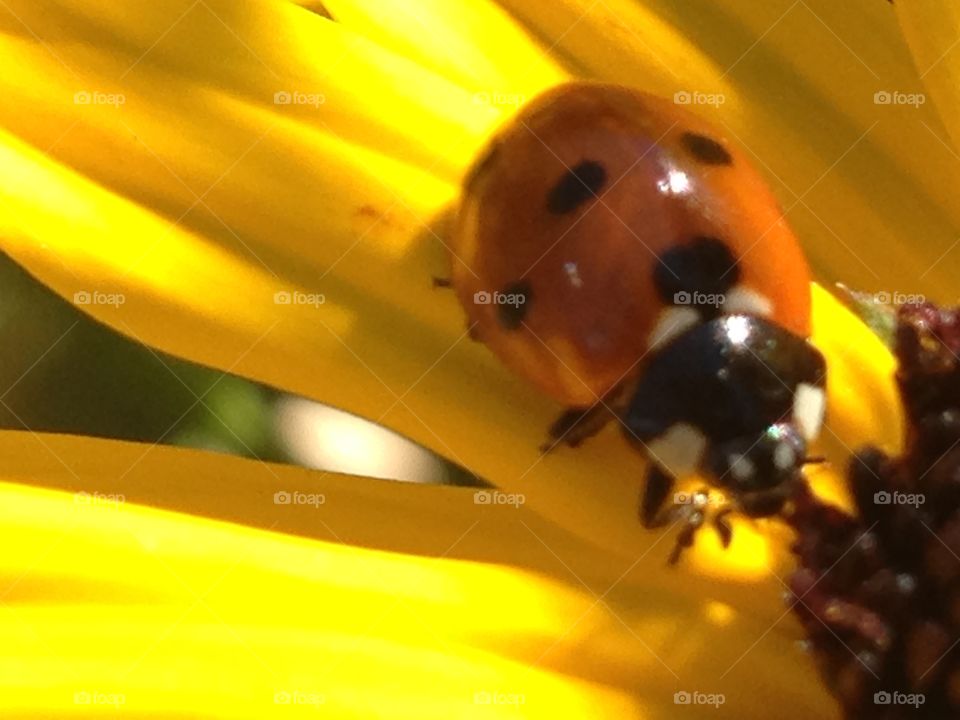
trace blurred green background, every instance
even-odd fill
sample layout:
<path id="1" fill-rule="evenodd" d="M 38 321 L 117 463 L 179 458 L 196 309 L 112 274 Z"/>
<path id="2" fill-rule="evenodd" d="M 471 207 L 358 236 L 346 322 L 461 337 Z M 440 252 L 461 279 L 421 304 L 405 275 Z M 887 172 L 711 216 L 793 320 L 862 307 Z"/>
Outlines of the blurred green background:
<path id="1" fill-rule="evenodd" d="M 478 477 L 396 434 L 350 414 L 223 372 L 184 361 L 142 345 L 101 324 L 42 285 L 6 255 L 0 254 L 0 337 L 5 347 L 0 356 L 0 428 L 29 431 L 64 433 L 186 446 L 270 461 L 404 481 L 469 485 L 484 484 Z"/>

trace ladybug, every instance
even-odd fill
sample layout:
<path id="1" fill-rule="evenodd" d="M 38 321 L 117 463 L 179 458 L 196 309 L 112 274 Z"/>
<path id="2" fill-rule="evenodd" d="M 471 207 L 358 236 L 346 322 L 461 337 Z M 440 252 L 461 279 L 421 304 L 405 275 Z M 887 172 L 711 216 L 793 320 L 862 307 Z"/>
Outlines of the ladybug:
<path id="1" fill-rule="evenodd" d="M 821 429 L 825 407 L 825 362 L 810 342 L 810 273 L 801 249 L 770 189 L 742 151 L 701 118 L 670 101 L 623 86 L 578 81 L 553 88 L 528 105 L 496 134 L 467 176 L 451 241 L 451 284 L 465 310 L 472 335 L 486 344 L 508 367 L 569 408 L 550 429 L 551 443 L 574 447 L 613 420 L 650 459 L 640 518 L 648 528 L 666 522 L 674 515 L 662 509 L 676 479 L 697 473 L 729 494 L 743 513 L 759 518 L 781 512 L 801 478 L 807 447 Z M 674 561 L 704 521 L 703 491 L 685 512 L 689 523 L 678 540 Z M 731 540 L 723 511 L 713 519 L 725 545 Z"/>

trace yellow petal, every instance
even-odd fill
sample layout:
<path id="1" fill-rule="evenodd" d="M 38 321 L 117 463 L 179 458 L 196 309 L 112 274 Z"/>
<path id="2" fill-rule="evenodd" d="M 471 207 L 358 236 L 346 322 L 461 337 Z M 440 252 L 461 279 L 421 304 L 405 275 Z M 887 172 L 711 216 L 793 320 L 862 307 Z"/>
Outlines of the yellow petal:
<path id="1" fill-rule="evenodd" d="M 897 3 L 893 6 L 915 60 L 917 71 L 924 82 L 952 140 L 952 146 L 944 149 L 960 161 L 956 148 L 960 146 L 960 91 L 960 49 L 960 8 L 956 3 L 940 0 L 931 0 L 924 3 Z"/>
<path id="2" fill-rule="evenodd" d="M 531 657 L 548 649 L 558 658 L 588 651 L 603 657 L 617 645 L 608 641 L 621 631 L 614 618 L 596 614 L 576 632 L 567 631 L 590 607 L 585 597 L 527 572 L 466 562 L 364 550 L 140 507 L 91 476 L 55 438 L 47 442 L 80 471 L 74 478 L 59 470 L 65 482 L 95 483 L 85 492 L 53 492 L 0 484 L 4 546 L 21 548 L 0 563 L 5 586 L 0 707 L 6 717 L 20 712 L 37 717 L 121 711 L 131 716 L 286 717 L 289 711 L 322 711 L 336 717 L 485 717 L 493 704 L 522 704 L 536 717 L 625 716 L 636 704 L 622 689 L 529 664 Z M 334 488 L 322 506 L 281 506 L 259 513 L 286 525 L 283 514 L 312 515 L 312 523 L 326 527 L 322 534 L 350 533 L 350 489 L 339 493 Z M 248 464 L 246 470 L 217 485 L 219 493 L 237 492 L 230 505 L 248 505 L 254 497 L 242 482 L 264 477 L 263 469 Z M 198 469 L 191 459 L 165 448 L 163 462 L 148 462 L 154 478 L 161 467 L 174 480 L 176 465 Z M 431 552 L 440 556 L 456 549 L 458 542 L 434 534 Z M 270 508 L 272 496 L 262 491 L 255 503 Z M 200 483 L 217 477 L 207 471 L 191 477 Z M 476 509 L 461 491 L 457 507 Z M 98 447 L 72 441 L 73 446 L 94 454 Z M 466 521 L 458 536 L 474 529 Z M 214 470 L 218 461 L 199 464 Z M 404 527 L 394 516 L 393 529 Z"/>
<path id="3" fill-rule="evenodd" d="M 825 453 L 835 465 L 836 474 L 844 474 L 850 455 L 869 442 L 890 454 L 899 454 L 904 438 L 904 419 L 897 389 L 893 379 L 896 368 L 896 360 L 873 332 L 822 288 L 814 285 L 814 327 L 813 342 L 825 355 L 828 361 L 828 414 L 822 441 Z M 832 473 L 819 473 L 813 469 L 810 474 L 817 490 L 824 496 L 847 505 L 851 501 L 845 480 L 831 478 Z"/>
<path id="4" fill-rule="evenodd" d="M 607 557 L 539 519 L 526 508 L 475 504 L 471 490 L 341 477 L 193 451 L 63 436 L 1 433 L 0 448 L 7 459 L 0 488 L 0 527 L 6 552 L 0 561 L 5 611 L 0 618 L 0 708 L 6 715 L 65 716 L 122 712 L 133 717 L 195 715 L 218 718 L 287 717 L 290 711 L 322 711 L 333 717 L 611 717 L 673 718 L 675 691 L 726 694 L 724 706 L 692 708 L 691 717 L 762 717 L 764 696 L 738 690 L 746 682 L 785 699 L 784 718 L 822 717 L 830 708 L 811 667 L 798 669 L 790 651 L 799 631 L 783 619 L 776 600 L 783 587 L 774 577 L 759 585 L 711 584 L 687 568 L 666 569 L 663 558 L 637 554 L 626 571 L 609 574 Z M 315 502 L 275 504 L 277 487 Z M 378 549 L 393 544 L 406 553 Z"/>
<path id="5" fill-rule="evenodd" d="M 514 22 L 508 13 L 487 0 L 464 0 L 454 3 L 443 0 L 328 0 L 325 5 L 339 23 L 408 58 L 461 86 L 474 92 L 478 104 L 511 109 L 546 88 L 567 79 L 566 71 Z M 487 38 L 491 42 L 477 42 Z"/>
<path id="6" fill-rule="evenodd" d="M 473 154 L 472 139 L 498 118 L 498 110 L 475 103 L 473 94 L 320 16 L 286 3 L 252 0 L 241 14 L 230 0 L 175 0 L 161 4 L 140 3 L 134 13 L 109 3 L 66 0 L 54 12 L 23 0 L 10 2 L 0 21 L 0 60 L 13 71 L 3 78 L 3 91 L 20 112 L 3 112 L 3 126 L 52 156 L 82 168 L 103 183 L 168 211 L 175 219 L 237 165 L 249 167 L 262 157 L 262 143 L 293 133 L 299 138 L 329 135 L 430 169 L 432 174 L 456 180 Z M 299 141 L 287 143 L 303 174 L 323 170 L 323 154 L 310 153 Z M 265 161 L 258 169 L 262 183 L 280 179 Z M 330 191 L 314 182 L 301 189 L 315 198 Z"/>

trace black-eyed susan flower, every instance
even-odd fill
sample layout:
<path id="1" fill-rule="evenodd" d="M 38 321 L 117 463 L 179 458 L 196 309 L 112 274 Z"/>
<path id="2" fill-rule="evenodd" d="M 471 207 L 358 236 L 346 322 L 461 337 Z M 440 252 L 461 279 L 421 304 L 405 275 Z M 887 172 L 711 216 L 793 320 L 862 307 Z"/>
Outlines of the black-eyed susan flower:
<path id="1" fill-rule="evenodd" d="M 901 7 L 916 66 L 892 9 L 881 3 L 778 2 L 678 3 L 619 0 L 533 2 L 173 0 L 164 3 L 6 0 L 0 3 L 3 109 L 0 113 L 0 234 L 3 250 L 62 297 L 124 298 L 83 304 L 98 320 L 153 347 L 341 407 L 398 430 L 495 483 L 506 504 L 461 488 L 398 485 L 278 467 L 194 451 L 29 433 L 3 433 L 1 708 L 9 716 L 270 717 L 322 712 L 334 717 L 763 717 L 830 717 L 836 707 L 794 642 L 802 635 L 780 600 L 790 567 L 784 527 L 741 522 L 729 552 L 706 533 L 680 570 L 664 566 L 671 535 L 641 530 L 635 512 L 644 460 L 609 432 L 577 452 L 541 459 L 537 448 L 557 408 L 500 367 L 483 347 L 468 341 L 457 304 L 432 289 L 429 276 L 445 274 L 449 216 L 463 175 L 491 132 L 537 93 L 574 76 L 619 81 L 692 104 L 757 159 L 778 195 L 820 278 L 880 292 L 952 293 L 957 264 L 954 129 L 925 97 L 928 78 L 939 109 L 951 108 L 952 46 L 925 41 L 937 20 Z M 830 418 L 822 451 L 833 463 L 810 474 L 823 496 L 843 499 L 842 469 L 854 448 L 868 442 L 894 453 L 901 436 L 892 358 L 879 341 L 823 290 L 814 289 L 814 339 L 830 361 Z M 944 8 L 937 39 L 957 30 L 956 13 Z M 297 506 L 273 501 L 291 490 L 314 500 Z"/>
<path id="2" fill-rule="evenodd" d="M 895 336 L 898 381 L 908 420 L 906 447 L 902 457 L 892 458 L 877 448 L 866 446 L 849 465 L 849 477 L 856 503 L 856 516 L 825 505 L 812 496 L 802 497 L 789 521 L 799 534 L 794 548 L 801 566 L 791 577 L 794 608 L 805 627 L 821 672 L 849 718 L 955 717 L 960 707 L 960 670 L 957 657 L 957 588 L 960 542 L 958 514 L 960 487 L 960 311 L 938 308 L 930 303 L 902 306 L 898 313 Z"/>

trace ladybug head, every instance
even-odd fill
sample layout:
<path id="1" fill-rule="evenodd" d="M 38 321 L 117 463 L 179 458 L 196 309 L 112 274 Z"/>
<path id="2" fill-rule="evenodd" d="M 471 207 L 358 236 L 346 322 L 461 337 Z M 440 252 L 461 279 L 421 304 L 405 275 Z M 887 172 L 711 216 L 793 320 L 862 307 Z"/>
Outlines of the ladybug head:
<path id="1" fill-rule="evenodd" d="M 806 460 L 806 443 L 798 429 L 790 423 L 777 423 L 768 427 L 758 436 L 749 436 L 718 442 L 710 450 L 707 469 L 713 476 L 718 486 L 730 492 L 736 498 L 744 513 L 756 517 L 768 516 L 779 512 L 790 495 L 801 476 L 801 468 Z"/>

